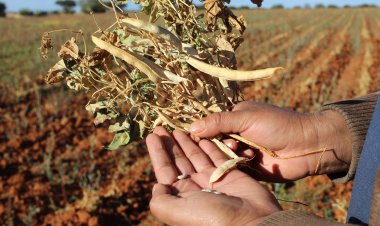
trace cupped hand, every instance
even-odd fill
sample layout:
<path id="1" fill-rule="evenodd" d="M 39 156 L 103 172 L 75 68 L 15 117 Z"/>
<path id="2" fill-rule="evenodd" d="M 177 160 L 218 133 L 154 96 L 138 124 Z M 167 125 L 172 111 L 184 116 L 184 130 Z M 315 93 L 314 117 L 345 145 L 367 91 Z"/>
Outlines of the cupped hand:
<path id="1" fill-rule="evenodd" d="M 220 134 L 226 134 L 235 133 L 257 144 L 275 152 L 281 158 L 276 158 L 265 152 L 261 153 L 256 151 L 256 156 L 252 165 L 255 169 L 255 177 L 261 180 L 274 181 L 282 182 L 280 181 L 296 180 L 311 175 L 317 174 L 341 172 L 347 170 L 351 159 L 351 142 L 348 128 L 343 118 L 339 113 L 332 111 L 326 111 L 312 114 L 306 113 L 299 113 L 282 108 L 266 104 L 246 101 L 240 103 L 230 112 L 215 113 L 192 124 L 191 129 L 192 135 L 202 138 L 207 137 L 213 137 Z M 229 140 L 229 146 L 236 150 L 237 143 Z M 288 158 L 319 151 L 319 153 L 293 158 Z M 245 155 L 249 156 L 252 151 L 245 151 Z"/>
<path id="2" fill-rule="evenodd" d="M 221 165 L 226 159 L 224 155 L 209 141 L 205 140 L 200 141 L 199 146 L 188 136 L 185 133 L 175 130 L 172 137 L 164 128 L 160 127 L 155 129 L 154 133 L 149 135 L 146 141 L 155 172 L 158 182 L 153 189 L 153 194 L 150 206 L 152 213 L 158 218 L 164 222 L 171 225 L 255 225 L 262 220 L 262 218 L 281 209 L 275 197 L 264 187 L 255 180 L 239 170 L 233 170 L 226 175 L 211 188 L 208 182 L 210 177 L 216 166 Z M 203 189 L 212 189 L 222 194 L 209 193 L 201 191 Z M 178 180 L 177 176 L 186 174 L 188 178 Z"/>

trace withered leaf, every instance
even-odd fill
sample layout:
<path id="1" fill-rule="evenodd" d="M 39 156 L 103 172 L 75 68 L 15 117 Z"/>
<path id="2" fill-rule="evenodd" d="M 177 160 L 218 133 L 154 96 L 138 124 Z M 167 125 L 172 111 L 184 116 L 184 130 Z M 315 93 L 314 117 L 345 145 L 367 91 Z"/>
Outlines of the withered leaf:
<path id="1" fill-rule="evenodd" d="M 50 69 L 49 70 L 46 77 L 45 78 L 46 83 L 51 84 L 59 82 L 63 80 L 64 79 L 64 75 L 66 72 L 66 66 L 64 62 L 64 60 L 60 60 Z"/>
<path id="2" fill-rule="evenodd" d="M 85 109 L 89 112 L 89 113 L 94 114 L 99 110 L 102 109 L 109 108 L 113 107 L 114 103 L 112 101 L 108 101 L 104 100 L 106 101 L 101 101 L 91 104 L 86 105 Z"/>
<path id="3" fill-rule="evenodd" d="M 86 107 L 86 109 L 89 113 L 94 114 L 96 114 L 94 122 L 95 126 L 96 125 L 100 124 L 107 120 L 113 119 L 118 117 L 119 115 L 113 108 L 115 104 L 114 102 L 110 101 L 100 101 L 92 104 L 88 104 Z"/>
<path id="4" fill-rule="evenodd" d="M 238 30 L 241 34 L 245 31 L 246 27 L 246 23 L 245 19 L 241 16 L 237 18 L 232 13 L 232 11 L 228 18 L 228 21 L 230 25 Z"/>
<path id="5" fill-rule="evenodd" d="M 234 50 L 236 51 L 236 50 L 241 44 L 242 42 L 243 44 L 244 40 L 243 36 L 235 34 L 234 35 L 230 35 L 229 40 L 228 38 L 229 43 L 233 46 Z"/>
<path id="6" fill-rule="evenodd" d="M 221 36 L 219 36 L 216 38 L 216 42 L 218 50 L 218 58 L 223 67 L 234 68 L 234 67 L 236 64 L 236 59 L 233 46 L 227 41 L 225 37 Z"/>
<path id="7" fill-rule="evenodd" d="M 60 51 L 58 52 L 58 56 L 62 59 L 66 60 L 70 60 L 75 59 L 75 60 L 79 58 L 79 48 L 74 37 L 73 37 L 62 46 Z"/>
<path id="8" fill-rule="evenodd" d="M 95 47 L 88 61 L 88 65 L 92 67 L 101 64 L 106 58 L 110 56 L 110 53 L 107 51 L 97 47 Z"/>
<path id="9" fill-rule="evenodd" d="M 41 40 L 41 45 L 40 50 L 42 57 L 46 59 L 47 58 L 47 54 L 49 50 L 53 49 L 52 40 L 49 35 L 48 33 L 44 33 Z"/>
<path id="10" fill-rule="evenodd" d="M 145 131 L 146 127 L 145 129 L 145 123 L 142 121 L 138 121 L 139 129 L 139 138 L 142 139 L 144 138 Z"/>
<path id="11" fill-rule="evenodd" d="M 207 23 L 209 24 L 213 24 L 215 20 L 215 18 L 219 16 L 219 14 L 221 14 L 225 7 L 222 1 L 220 0 L 205 0 L 204 2 L 204 6 L 206 10 L 206 15 Z"/>

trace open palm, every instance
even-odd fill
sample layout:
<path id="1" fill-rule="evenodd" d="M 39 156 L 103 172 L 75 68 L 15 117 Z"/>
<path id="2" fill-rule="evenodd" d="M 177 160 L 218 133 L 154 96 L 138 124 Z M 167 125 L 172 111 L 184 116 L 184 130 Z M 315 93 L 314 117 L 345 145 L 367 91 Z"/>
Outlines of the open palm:
<path id="1" fill-rule="evenodd" d="M 151 210 L 153 214 L 161 220 L 168 224 L 187 225 L 221 225 L 254 224 L 260 221 L 264 217 L 272 213 L 281 209 L 278 203 L 272 194 L 264 187 L 252 178 L 240 171 L 234 170 L 229 173 L 218 182 L 213 184 L 212 189 L 217 191 L 222 193 L 222 195 L 211 193 L 201 192 L 202 188 L 211 189 L 208 182 L 210 177 L 216 166 L 221 165 L 226 159 L 224 155 L 209 141 L 203 139 L 197 146 L 185 133 L 175 130 L 172 137 L 164 128 L 160 127 L 155 130 L 153 134 L 149 135 L 147 139 L 148 150 L 151 158 L 158 183 L 154 188 L 153 195 L 151 202 Z M 183 174 L 189 175 L 186 179 L 178 180 L 177 176 Z"/>

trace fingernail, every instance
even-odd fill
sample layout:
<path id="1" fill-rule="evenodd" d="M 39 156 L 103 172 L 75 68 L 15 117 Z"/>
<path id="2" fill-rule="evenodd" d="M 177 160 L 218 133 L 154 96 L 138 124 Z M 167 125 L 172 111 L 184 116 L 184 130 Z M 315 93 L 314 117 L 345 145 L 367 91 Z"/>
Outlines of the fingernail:
<path id="1" fill-rule="evenodd" d="M 205 128 L 205 124 L 204 120 L 199 120 L 199 121 L 192 123 L 190 128 L 190 132 L 193 133 L 198 133 L 202 132 Z"/>
<path id="2" fill-rule="evenodd" d="M 237 147 L 234 143 L 228 142 L 224 143 L 231 149 L 235 150 L 236 148 L 237 150 Z"/>

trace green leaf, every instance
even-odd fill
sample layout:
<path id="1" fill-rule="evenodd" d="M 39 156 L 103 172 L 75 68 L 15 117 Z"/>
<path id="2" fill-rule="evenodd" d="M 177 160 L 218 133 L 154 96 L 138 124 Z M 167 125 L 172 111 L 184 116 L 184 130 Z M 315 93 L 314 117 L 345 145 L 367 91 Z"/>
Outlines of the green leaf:
<path id="1" fill-rule="evenodd" d="M 107 111 L 106 109 L 106 113 L 103 113 L 99 111 L 96 114 L 96 116 L 94 122 L 95 125 L 98 125 L 104 122 L 104 121 L 112 119 L 117 117 L 118 115 L 117 113 L 112 111 Z"/>
<path id="2" fill-rule="evenodd" d="M 114 137 L 112 142 L 107 146 L 107 149 L 111 150 L 115 150 L 119 148 L 120 146 L 127 145 L 129 143 L 130 139 L 129 130 L 128 132 L 124 132 L 116 133 Z"/>
<path id="3" fill-rule="evenodd" d="M 126 120 L 125 119 L 122 123 L 118 122 L 114 124 L 109 126 L 108 131 L 111 133 L 119 132 L 124 130 L 125 131 L 130 131 L 130 125 L 128 121 Z"/>

